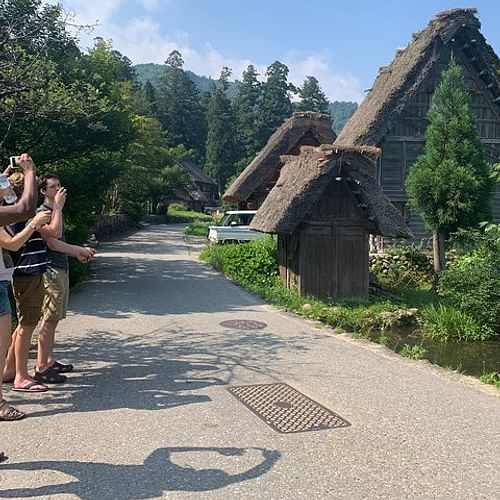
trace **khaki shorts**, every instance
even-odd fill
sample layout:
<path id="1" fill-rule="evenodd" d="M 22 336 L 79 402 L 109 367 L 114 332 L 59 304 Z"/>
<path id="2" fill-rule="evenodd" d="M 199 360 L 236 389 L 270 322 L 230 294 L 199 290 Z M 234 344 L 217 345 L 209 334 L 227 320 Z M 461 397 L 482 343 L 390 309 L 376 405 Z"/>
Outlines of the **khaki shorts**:
<path id="1" fill-rule="evenodd" d="M 37 275 L 33 276 L 14 276 L 13 281 L 13 287 L 18 320 L 19 324 L 24 325 L 36 325 L 40 319 L 42 314 L 42 307 L 44 295 L 44 290 L 43 275 Z"/>
<path id="2" fill-rule="evenodd" d="M 66 317 L 69 295 L 69 276 L 67 270 L 49 266 L 44 275 L 44 280 L 45 292 L 43 300 L 43 319 L 49 321 L 60 321 Z"/>

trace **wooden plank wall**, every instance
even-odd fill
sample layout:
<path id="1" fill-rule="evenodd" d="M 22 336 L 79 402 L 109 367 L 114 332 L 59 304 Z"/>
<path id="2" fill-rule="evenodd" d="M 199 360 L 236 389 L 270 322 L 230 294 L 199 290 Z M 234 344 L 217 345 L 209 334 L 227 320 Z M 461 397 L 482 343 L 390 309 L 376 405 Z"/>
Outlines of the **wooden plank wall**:
<path id="1" fill-rule="evenodd" d="M 378 178 L 386 195 L 398 208 L 402 209 L 407 222 L 417 241 L 431 237 L 418 215 L 407 211 L 405 204 L 407 197 L 404 187 L 405 180 L 411 166 L 424 149 L 425 139 L 425 132 L 428 122 L 426 117 L 431 101 L 433 93 L 440 80 L 441 72 L 448 67 L 450 53 L 447 48 L 443 53 L 433 72 L 422 84 L 418 91 L 407 105 L 382 141 L 382 155 L 380 161 Z M 481 87 L 481 81 L 476 77 L 465 56 L 455 49 L 454 55 L 458 62 L 463 66 L 466 85 L 471 94 L 472 111 L 476 120 L 485 152 L 491 161 L 500 161 L 500 122 L 498 108 L 487 99 Z M 492 201 L 492 213 L 494 222 L 500 223 L 500 188 L 497 188 Z"/>

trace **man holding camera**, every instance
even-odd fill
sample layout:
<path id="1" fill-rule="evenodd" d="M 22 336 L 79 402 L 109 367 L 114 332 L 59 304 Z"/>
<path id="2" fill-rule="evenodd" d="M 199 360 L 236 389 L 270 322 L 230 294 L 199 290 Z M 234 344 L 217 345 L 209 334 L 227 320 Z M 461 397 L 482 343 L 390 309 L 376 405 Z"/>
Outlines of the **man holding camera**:
<path id="1" fill-rule="evenodd" d="M 66 317 L 69 294 L 68 255 L 72 256 L 83 262 L 87 262 L 93 258 L 95 252 L 92 248 L 66 244 L 65 238 L 64 220 L 62 212 L 66 198 L 66 191 L 61 185 L 59 178 L 51 173 L 42 177 L 39 182 L 40 193 L 44 196 L 44 203 L 38 208 L 38 212 L 48 210 L 52 212 L 51 224 L 40 228 L 40 232 L 46 241 L 48 246 L 47 254 L 48 260 L 48 266 L 44 276 L 44 282 L 43 319 L 39 333 L 35 380 L 42 382 L 61 382 L 65 380 L 63 373 L 71 372 L 74 366 L 70 364 L 62 364 L 53 358 L 53 349 L 55 341 L 55 333 L 58 322 Z"/>

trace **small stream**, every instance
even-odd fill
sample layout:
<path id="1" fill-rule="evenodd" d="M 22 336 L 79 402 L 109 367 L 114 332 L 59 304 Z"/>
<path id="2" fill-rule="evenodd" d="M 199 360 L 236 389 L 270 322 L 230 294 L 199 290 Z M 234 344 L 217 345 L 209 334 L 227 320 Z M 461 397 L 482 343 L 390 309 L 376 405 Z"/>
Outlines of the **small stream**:
<path id="1" fill-rule="evenodd" d="M 500 340 L 490 341 L 454 341 L 442 342 L 422 336 L 421 332 L 415 327 L 399 327 L 385 333 L 388 338 L 387 346 L 398 353 L 405 344 L 412 345 L 422 345 L 427 351 L 425 358 L 435 364 L 456 370 L 462 373 L 478 377 L 485 373 L 500 372 Z M 378 336 L 373 336 L 371 340 L 378 341 Z"/>

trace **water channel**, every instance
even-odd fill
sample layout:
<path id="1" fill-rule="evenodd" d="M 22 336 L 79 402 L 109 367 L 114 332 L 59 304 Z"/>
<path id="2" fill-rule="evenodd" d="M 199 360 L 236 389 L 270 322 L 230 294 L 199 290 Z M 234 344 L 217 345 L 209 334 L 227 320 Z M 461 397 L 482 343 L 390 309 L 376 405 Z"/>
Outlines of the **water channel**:
<path id="1" fill-rule="evenodd" d="M 435 364 L 458 371 L 462 373 L 478 377 L 485 373 L 500 372 L 500 340 L 488 341 L 451 341 L 443 342 L 424 337 L 415 327 L 395 328 L 385 334 L 387 338 L 387 346 L 398 353 L 405 344 L 412 345 L 421 345 L 426 351 L 425 358 Z M 374 337 L 370 340 L 378 341 L 378 337 Z"/>

